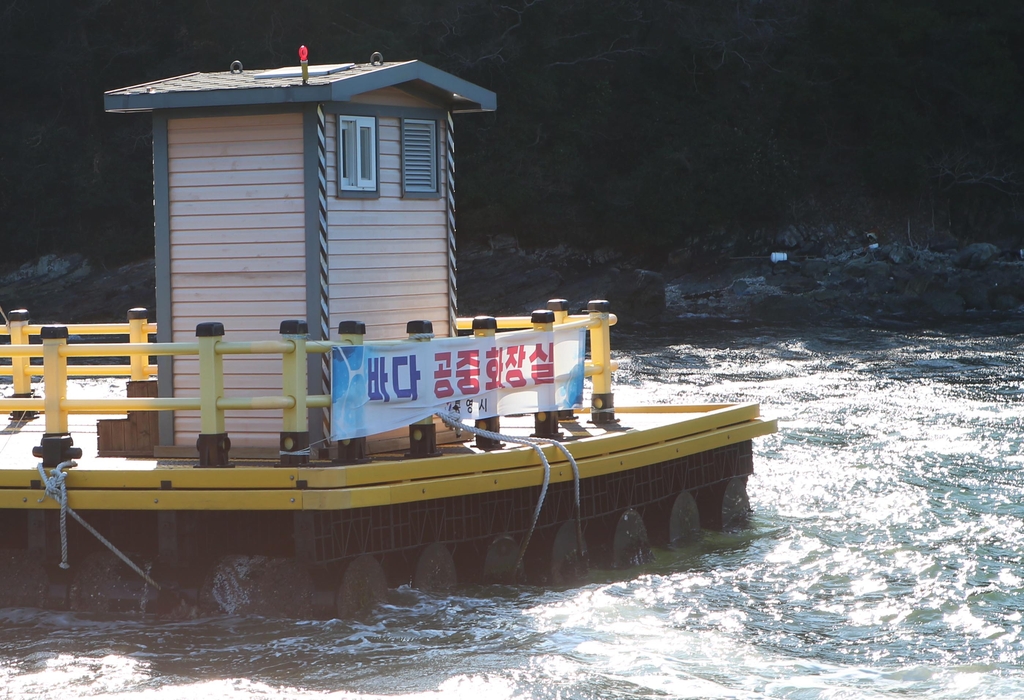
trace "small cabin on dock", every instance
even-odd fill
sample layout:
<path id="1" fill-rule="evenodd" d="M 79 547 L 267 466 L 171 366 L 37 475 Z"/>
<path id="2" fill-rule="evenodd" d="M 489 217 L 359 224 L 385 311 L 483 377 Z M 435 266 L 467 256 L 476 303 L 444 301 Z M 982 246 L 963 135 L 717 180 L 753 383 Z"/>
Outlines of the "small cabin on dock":
<path id="1" fill-rule="evenodd" d="M 229 71 L 183 75 L 106 92 L 106 112 L 152 112 L 158 336 L 159 342 L 194 341 L 198 322 L 223 322 L 227 341 L 273 338 L 284 319 L 306 319 L 313 340 L 329 339 L 341 320 L 364 320 L 369 340 L 404 337 L 407 320 L 429 318 L 437 335 L 453 334 L 456 302 L 453 114 L 495 110 L 497 100 L 492 92 L 418 61 L 386 62 L 376 53 L 370 63 L 309 66 L 306 80 L 300 66 L 269 70 L 246 70 L 236 60 Z M 281 393 L 280 358 L 230 357 L 225 362 L 225 385 L 247 393 Z M 229 414 L 227 429 L 237 447 L 278 447 L 280 413 L 252 411 L 236 418 Z M 159 372 L 160 396 L 199 393 L 198 361 L 194 357 L 161 358 Z M 194 448 L 200 427 L 198 412 L 161 413 L 160 445 Z M 324 376 L 320 356 L 310 356 L 309 378 Z M 323 438 L 321 420 L 310 420 L 312 442 Z"/>

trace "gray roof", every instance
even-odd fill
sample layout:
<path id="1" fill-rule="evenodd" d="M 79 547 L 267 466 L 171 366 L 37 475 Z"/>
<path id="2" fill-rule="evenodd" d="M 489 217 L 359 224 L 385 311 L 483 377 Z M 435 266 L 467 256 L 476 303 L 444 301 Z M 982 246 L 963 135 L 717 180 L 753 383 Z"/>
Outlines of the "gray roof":
<path id="1" fill-rule="evenodd" d="M 346 69 L 320 76 L 311 75 L 307 84 L 303 85 L 300 77 L 258 77 L 267 70 L 247 70 L 240 72 L 195 73 L 109 91 L 104 94 L 104 109 L 109 112 L 128 112 L 170 109 L 269 104 L 346 102 L 356 95 L 387 87 L 397 87 L 456 112 L 492 111 L 496 109 L 496 95 L 490 91 L 421 62 L 414 60 L 380 65 L 356 64 Z M 318 66 L 310 66 L 312 72 Z"/>

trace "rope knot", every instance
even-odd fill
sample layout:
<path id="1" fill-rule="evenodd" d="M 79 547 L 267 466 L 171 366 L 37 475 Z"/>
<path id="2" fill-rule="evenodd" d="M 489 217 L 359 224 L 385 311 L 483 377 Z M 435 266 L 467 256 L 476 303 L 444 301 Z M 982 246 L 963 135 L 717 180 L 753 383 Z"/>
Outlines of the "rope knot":
<path id="1" fill-rule="evenodd" d="M 44 486 L 45 497 L 53 498 L 60 506 L 60 518 L 59 522 L 60 530 L 62 559 L 59 565 L 61 569 L 69 569 L 66 523 L 67 514 L 69 510 L 67 503 L 67 491 L 66 482 L 67 474 L 62 470 L 66 467 L 70 468 L 78 465 L 72 459 L 59 464 L 51 470 L 51 474 L 47 476 L 43 464 L 39 463 L 37 468 Z"/>
<path id="2" fill-rule="evenodd" d="M 41 463 L 39 466 L 39 471 L 41 475 L 44 486 L 45 494 L 60 503 L 66 502 L 67 495 L 66 488 L 66 482 L 67 474 L 61 470 L 66 466 L 77 466 L 75 462 L 71 461 L 62 463 L 53 469 L 50 477 L 46 476 Z"/>
<path id="3" fill-rule="evenodd" d="M 68 546 L 66 522 L 68 513 L 113 553 L 155 589 L 160 591 L 160 586 L 144 571 L 72 509 L 68 505 L 68 501 L 66 481 L 67 475 L 62 469 L 78 466 L 72 459 L 61 463 L 52 469 L 51 474 L 47 475 L 42 463 L 37 464 L 37 468 L 44 486 L 45 497 L 51 497 L 60 504 L 60 519 L 59 519 L 62 559 L 59 566 L 63 569 L 69 569 L 68 556 Z"/>

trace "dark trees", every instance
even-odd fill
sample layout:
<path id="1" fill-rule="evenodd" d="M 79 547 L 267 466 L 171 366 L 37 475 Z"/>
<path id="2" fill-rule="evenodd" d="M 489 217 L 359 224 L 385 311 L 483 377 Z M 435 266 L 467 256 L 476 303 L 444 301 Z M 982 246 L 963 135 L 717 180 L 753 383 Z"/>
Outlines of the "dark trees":
<path id="1" fill-rule="evenodd" d="M 0 265 L 53 251 L 78 251 L 113 261 L 148 255 L 153 250 L 149 117 L 103 114 L 103 90 L 188 72 L 225 70 L 236 58 L 252 69 L 293 63 L 298 44 L 309 45 L 313 62 L 366 61 L 373 50 L 392 60 L 418 58 L 490 88 L 499 94 L 499 112 L 458 119 L 460 236 L 512 233 L 527 243 L 566 242 L 628 245 L 651 253 L 681 246 L 714 249 L 721 230 L 748 230 L 783 221 L 797 201 L 841 196 L 852 191 L 894 200 L 952 203 L 951 219 L 971 236 L 969 210 L 983 204 L 1011 219 L 1024 185 L 1024 9 L 1016 0 L 967 3 L 950 0 L 829 0 L 742 0 L 728 4 L 709 0 L 383 0 L 376 2 L 277 0 L 207 2 L 4 0 L 0 8 L 0 90 Z"/>

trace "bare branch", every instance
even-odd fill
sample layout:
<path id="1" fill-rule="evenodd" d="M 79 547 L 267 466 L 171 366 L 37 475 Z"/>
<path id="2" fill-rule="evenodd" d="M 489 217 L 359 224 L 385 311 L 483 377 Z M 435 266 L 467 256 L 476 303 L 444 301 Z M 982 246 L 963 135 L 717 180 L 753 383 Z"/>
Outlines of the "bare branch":
<path id="1" fill-rule="evenodd" d="M 611 56 L 632 54 L 647 55 L 654 51 L 649 47 L 642 47 L 640 48 L 616 49 L 610 49 L 588 57 L 583 57 L 570 61 L 562 61 L 550 63 L 545 67 L 568 66 L 597 61 L 604 62 L 613 62 Z"/>
<path id="2" fill-rule="evenodd" d="M 523 16 L 527 10 L 545 0 L 527 0 L 524 5 L 522 10 L 518 10 L 512 7 L 503 4 L 499 9 L 503 9 L 516 14 L 517 18 L 515 24 L 509 26 L 497 40 L 499 43 L 504 41 L 511 32 L 519 28 L 522 24 L 523 20 Z"/>
<path id="3" fill-rule="evenodd" d="M 16 11 L 21 15 L 25 14 L 24 10 L 18 6 L 19 4 L 17 0 L 15 0 L 7 5 L 0 14 L 0 20 L 6 21 L 10 21 Z"/>
<path id="4" fill-rule="evenodd" d="M 513 14 L 515 18 L 514 22 L 505 27 L 499 36 L 487 43 L 490 45 L 474 58 L 458 53 L 448 53 L 449 57 L 458 60 L 465 68 L 472 68 L 487 62 L 493 62 L 503 64 L 507 62 L 506 53 L 513 44 L 513 33 L 522 26 L 524 16 L 531 8 L 546 0 L 525 0 L 521 8 L 508 5 L 501 5 L 494 8 L 493 14 L 497 15 L 502 11 Z M 448 37 L 460 35 L 458 24 L 463 18 L 465 6 L 459 5 L 456 9 L 456 16 L 452 19 L 441 20 L 441 24 L 445 30 L 445 34 L 440 38 L 439 43 L 443 44 Z"/>
<path id="5" fill-rule="evenodd" d="M 968 185 L 978 185 L 987 187 L 1011 196 L 1017 196 L 1024 192 L 1024 174 L 1018 168 L 1016 164 L 1010 163 L 995 155 L 983 158 L 964 149 L 953 151 L 944 151 L 934 156 L 929 164 L 933 178 L 939 180 L 942 191 L 947 191 L 957 186 Z"/>

